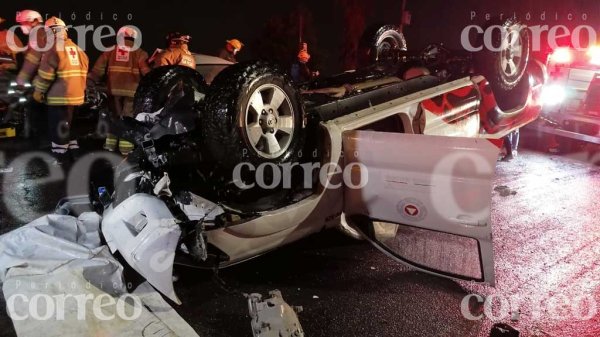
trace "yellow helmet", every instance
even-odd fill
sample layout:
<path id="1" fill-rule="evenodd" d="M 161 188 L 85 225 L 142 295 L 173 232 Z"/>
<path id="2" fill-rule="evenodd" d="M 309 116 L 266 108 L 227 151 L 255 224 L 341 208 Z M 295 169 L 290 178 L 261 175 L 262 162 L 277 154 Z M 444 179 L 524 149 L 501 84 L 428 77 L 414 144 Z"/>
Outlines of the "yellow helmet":
<path id="1" fill-rule="evenodd" d="M 51 29 L 60 28 L 66 29 L 66 25 L 64 21 L 61 19 L 53 16 L 45 22 L 45 26 L 47 29 Z"/>
<path id="2" fill-rule="evenodd" d="M 230 44 L 233 48 L 237 50 L 241 50 L 242 49 L 244 45 L 240 40 L 236 39 L 230 39 L 232 40 L 227 40 L 226 43 Z"/>

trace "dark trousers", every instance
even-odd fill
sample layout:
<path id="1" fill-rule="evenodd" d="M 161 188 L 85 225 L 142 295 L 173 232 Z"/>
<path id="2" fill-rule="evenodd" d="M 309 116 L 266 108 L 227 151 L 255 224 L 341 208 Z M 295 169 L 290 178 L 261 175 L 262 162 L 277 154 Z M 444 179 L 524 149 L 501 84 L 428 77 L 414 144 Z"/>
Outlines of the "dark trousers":
<path id="1" fill-rule="evenodd" d="M 75 106 L 48 106 L 48 130 L 49 138 L 52 144 L 52 148 L 53 152 L 62 152 L 68 150 L 69 143 L 71 139 L 71 127 Z"/>
<path id="2" fill-rule="evenodd" d="M 507 156 L 511 156 L 513 155 L 513 151 L 517 151 L 518 149 L 520 134 L 519 130 L 518 129 L 505 136 L 504 143 L 504 147 L 506 151 Z"/>
<path id="3" fill-rule="evenodd" d="M 27 104 L 26 108 L 26 114 L 25 118 L 27 119 L 25 122 L 27 126 L 25 131 L 26 133 L 26 137 L 33 137 L 37 138 L 40 142 L 40 144 L 46 145 L 48 141 L 49 136 L 47 132 L 48 128 L 47 129 L 48 121 L 47 107 L 45 104 L 39 103 L 32 99 L 30 99 Z"/>

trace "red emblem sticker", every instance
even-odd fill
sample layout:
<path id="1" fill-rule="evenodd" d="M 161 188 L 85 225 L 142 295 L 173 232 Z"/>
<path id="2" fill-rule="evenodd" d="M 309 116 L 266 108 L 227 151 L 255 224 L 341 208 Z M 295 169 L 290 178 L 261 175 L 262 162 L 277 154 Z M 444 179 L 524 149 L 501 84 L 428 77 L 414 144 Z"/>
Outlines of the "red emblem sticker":
<path id="1" fill-rule="evenodd" d="M 418 207 L 414 205 L 410 204 L 406 206 L 405 206 L 404 210 L 406 214 L 410 216 L 416 217 L 418 216 L 420 212 Z"/>
<path id="2" fill-rule="evenodd" d="M 426 219 L 428 215 L 428 211 L 426 205 L 421 201 L 415 198 L 407 198 L 402 200 L 398 203 L 396 207 L 400 217 L 409 222 L 413 223 L 422 221 Z"/>
<path id="3" fill-rule="evenodd" d="M 119 62 L 128 62 L 130 57 L 130 55 L 129 50 L 125 49 L 118 48 L 116 54 L 116 61 Z"/>
<path id="4" fill-rule="evenodd" d="M 80 64 L 79 55 L 76 48 L 71 46 L 66 46 L 65 49 L 67 53 L 70 63 L 73 66 L 79 66 Z"/>

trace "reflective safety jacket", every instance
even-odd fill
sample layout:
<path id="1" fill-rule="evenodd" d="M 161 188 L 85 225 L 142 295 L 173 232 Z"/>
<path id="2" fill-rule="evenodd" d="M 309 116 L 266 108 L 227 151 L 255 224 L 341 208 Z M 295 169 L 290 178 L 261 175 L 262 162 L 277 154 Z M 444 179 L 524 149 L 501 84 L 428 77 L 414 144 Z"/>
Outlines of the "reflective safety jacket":
<path id="1" fill-rule="evenodd" d="M 41 28 L 34 28 L 35 36 L 30 34 L 28 48 L 25 54 L 25 59 L 17 77 L 18 83 L 25 83 L 31 81 L 37 73 L 42 55 L 45 48 L 47 39 L 46 32 L 43 26 L 38 26 Z"/>
<path id="2" fill-rule="evenodd" d="M 196 70 L 196 64 L 195 59 L 193 55 L 187 48 L 187 46 L 174 46 L 170 47 L 157 56 L 156 60 L 154 62 L 154 67 L 166 66 L 173 65 L 177 65 L 186 66 Z"/>
<path id="3" fill-rule="evenodd" d="M 89 60 L 87 56 L 74 42 L 69 39 L 59 41 L 48 51 L 43 54 L 38 71 L 38 73 L 33 83 L 35 90 L 45 95 L 46 104 L 55 106 L 66 105 L 64 106 L 80 105 L 84 103 Z"/>
<path id="4" fill-rule="evenodd" d="M 103 53 L 96 62 L 90 76 L 96 82 L 100 82 L 106 75 L 109 94 L 113 96 L 134 97 L 137 88 L 142 76 L 149 72 L 150 68 L 147 62 L 148 58 L 148 54 L 142 49 L 137 49 L 132 51 L 127 47 L 121 47 L 115 46 L 114 50 Z"/>

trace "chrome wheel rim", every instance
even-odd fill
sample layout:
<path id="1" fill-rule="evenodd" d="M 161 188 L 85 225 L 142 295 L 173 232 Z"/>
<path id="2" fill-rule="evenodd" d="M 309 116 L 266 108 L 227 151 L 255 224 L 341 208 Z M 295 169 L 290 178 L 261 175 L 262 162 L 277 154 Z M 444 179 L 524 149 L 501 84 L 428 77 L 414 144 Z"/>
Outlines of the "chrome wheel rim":
<path id="1" fill-rule="evenodd" d="M 252 147 L 258 155 L 264 158 L 271 159 L 279 157 L 289 148 L 294 134 L 295 124 L 293 107 L 289 97 L 282 88 L 274 84 L 265 84 L 254 90 L 245 110 L 244 122 L 247 138 Z"/>
<path id="2" fill-rule="evenodd" d="M 401 49 L 397 42 L 394 38 L 388 37 L 383 40 L 379 45 L 377 52 L 377 61 L 388 61 L 393 60 L 394 56 L 394 51 Z"/>
<path id="3" fill-rule="evenodd" d="M 512 30 L 507 33 L 504 43 L 506 47 L 502 52 L 501 63 L 501 67 L 504 74 L 508 77 L 512 77 L 517 76 L 520 70 L 523 57 L 523 41 L 519 30 Z"/>

